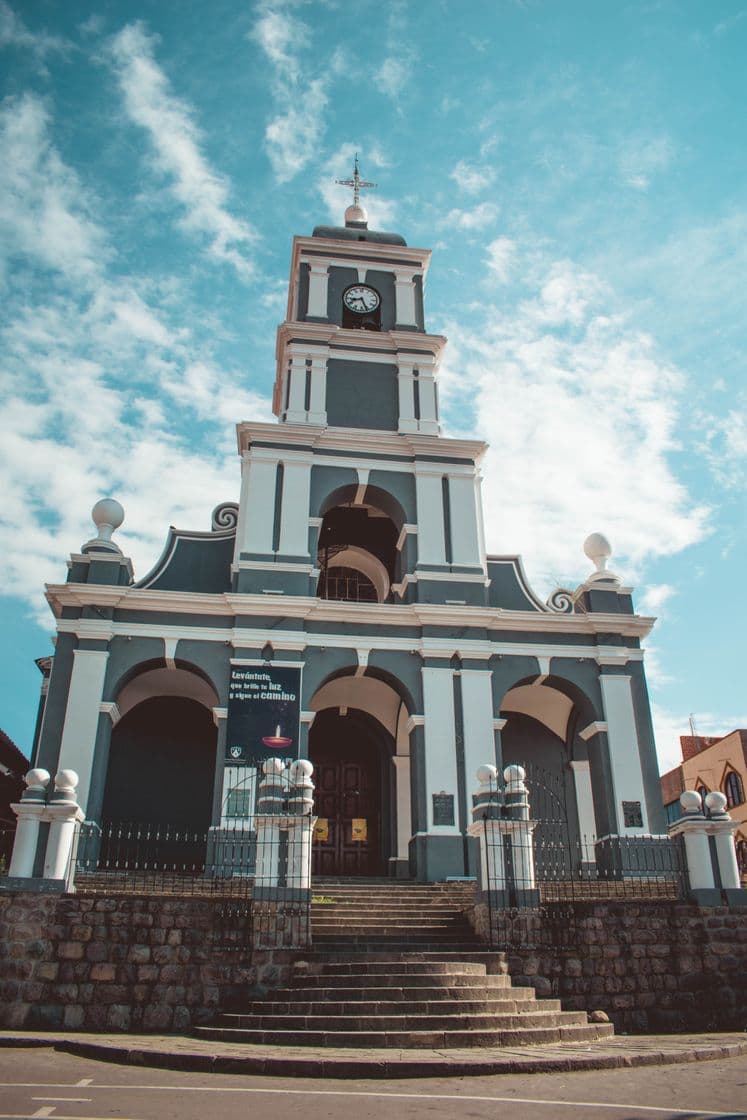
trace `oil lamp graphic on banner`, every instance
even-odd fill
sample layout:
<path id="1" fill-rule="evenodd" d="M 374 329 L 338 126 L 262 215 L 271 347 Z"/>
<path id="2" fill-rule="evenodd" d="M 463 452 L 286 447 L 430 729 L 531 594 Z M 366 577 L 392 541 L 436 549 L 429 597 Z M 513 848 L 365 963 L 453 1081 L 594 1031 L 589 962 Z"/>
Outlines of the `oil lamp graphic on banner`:
<path id="1" fill-rule="evenodd" d="M 279 751 L 289 747 L 293 742 L 292 738 L 286 737 L 281 735 L 281 726 L 277 724 L 274 735 L 263 736 L 262 741 L 267 748 L 272 750 Z"/>

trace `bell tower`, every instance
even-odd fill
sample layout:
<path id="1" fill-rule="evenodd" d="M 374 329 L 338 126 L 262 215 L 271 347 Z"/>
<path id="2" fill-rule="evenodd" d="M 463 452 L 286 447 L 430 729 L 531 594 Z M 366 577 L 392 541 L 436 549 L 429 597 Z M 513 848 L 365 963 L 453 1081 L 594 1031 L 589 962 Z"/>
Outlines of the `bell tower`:
<path id="1" fill-rule="evenodd" d="M 431 251 L 409 248 L 401 235 L 369 230 L 366 210 L 360 205 L 359 190 L 375 186 L 360 179 L 357 158 L 352 179 L 337 181 L 354 189 L 353 204 L 346 209 L 344 227 L 317 226 L 310 237 L 294 237 L 286 321 L 278 329 L 274 410 L 281 422 L 318 424 L 338 428 L 364 428 L 382 431 L 439 434 L 436 376 L 445 339 L 425 332 L 423 298 Z"/>

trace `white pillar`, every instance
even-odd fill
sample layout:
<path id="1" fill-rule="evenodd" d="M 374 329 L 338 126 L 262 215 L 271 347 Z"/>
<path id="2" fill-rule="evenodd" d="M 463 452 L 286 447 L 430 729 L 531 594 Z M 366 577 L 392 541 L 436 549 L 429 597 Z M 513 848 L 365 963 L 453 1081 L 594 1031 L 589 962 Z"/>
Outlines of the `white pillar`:
<path id="1" fill-rule="evenodd" d="M 27 787 L 22 796 L 21 801 L 10 806 L 17 818 L 17 822 L 12 854 L 8 873 L 10 877 L 27 878 L 33 877 L 40 825 L 46 802 L 46 788 L 50 780 L 50 775 L 45 769 L 35 768 L 28 771 L 24 779 Z"/>
<path id="2" fill-rule="evenodd" d="M 481 560 L 475 497 L 474 476 L 452 475 L 449 479 L 452 563 L 457 565 L 472 566 L 481 566 Z"/>
<path id="3" fill-rule="evenodd" d="M 444 527 L 442 471 L 430 469 L 424 464 L 416 463 L 415 469 L 418 539 L 418 563 L 426 565 L 445 565 L 446 561 Z"/>
<path id="4" fill-rule="evenodd" d="M 422 671 L 424 708 L 425 756 L 425 767 L 428 831 L 441 835 L 458 835 L 457 778 L 454 709 L 453 674 L 451 668 L 436 668 L 424 667 Z M 454 825 L 433 825 L 433 794 L 443 793 L 452 794 L 454 801 Z"/>
<path id="5" fill-rule="evenodd" d="M 327 357 L 313 357 L 311 367 L 311 382 L 309 408 L 307 419 L 310 424 L 327 425 L 326 402 L 326 383 Z"/>
<path id="6" fill-rule="evenodd" d="M 395 796 L 397 835 L 397 858 L 402 859 L 408 859 L 409 846 L 412 830 L 411 814 L 410 757 L 396 755 L 391 758 L 395 772 Z"/>
<path id="7" fill-rule="evenodd" d="M 435 373 L 433 369 L 420 367 L 418 381 L 419 389 L 419 407 L 420 416 L 417 429 L 424 434 L 438 435 L 440 428 L 437 412 L 437 406 Z"/>
<path id="8" fill-rule="evenodd" d="M 55 778 L 55 788 L 44 814 L 44 819 L 50 823 L 44 867 L 44 878 L 54 880 L 64 880 L 71 885 L 74 879 L 74 870 L 72 863 L 76 825 L 86 819 L 76 799 L 76 788 L 78 784 L 78 776 L 74 771 L 67 769 L 59 771 Z"/>
<path id="9" fill-rule="evenodd" d="M 252 448 L 246 468 L 246 482 L 243 488 L 244 507 L 242 511 L 241 522 L 243 529 L 243 538 L 240 550 L 237 542 L 237 552 L 244 552 L 264 554 L 272 552 L 275 506 L 275 497 L 278 453 L 263 452 Z"/>
<path id="10" fill-rule="evenodd" d="M 603 674 L 600 680 L 608 738 L 615 802 L 615 812 L 618 824 L 617 829 L 619 834 L 643 834 L 649 831 L 645 796 L 630 676 Z M 622 801 L 640 802 L 643 825 L 634 829 L 623 827 Z"/>
<path id="11" fill-rule="evenodd" d="M 594 862 L 595 856 L 596 828 L 589 761 L 585 760 L 572 760 L 570 764 L 573 774 L 575 789 L 580 839 L 584 862 Z"/>
<path id="12" fill-rule="evenodd" d="M 309 265 L 309 285 L 307 314 L 312 317 L 326 319 L 328 314 L 328 265 L 314 262 Z"/>
<path id="13" fill-rule="evenodd" d="M 417 326 L 415 294 L 414 274 L 401 271 L 397 271 L 395 281 L 396 320 L 397 326 Z"/>
<path id="14" fill-rule="evenodd" d="M 730 822 L 724 827 L 712 828 L 716 850 L 717 859 L 722 887 L 726 889 L 741 889 L 741 878 L 737 859 L 733 833 L 738 826 L 737 822 Z"/>
<path id="15" fill-rule="evenodd" d="M 689 885 L 691 890 L 714 890 L 715 884 L 708 835 L 708 822 L 702 812 L 702 801 L 698 791 L 686 791 L 679 797 L 683 816 L 668 827 L 669 837 L 683 836 Z"/>
<path id="16" fill-rule="evenodd" d="M 79 776 L 77 800 L 85 812 L 87 807 L 98 726 L 109 652 L 108 650 L 88 650 L 76 649 L 69 688 L 58 763 L 60 770 L 72 770 Z"/>
<path id="17" fill-rule="evenodd" d="M 400 362 L 398 366 L 399 421 L 397 429 L 401 432 L 418 432 L 418 423 L 415 418 L 414 405 L 414 377 L 412 364 Z"/>
<path id="18" fill-rule="evenodd" d="M 308 524 L 310 497 L 311 457 L 295 455 L 291 452 L 284 452 L 283 465 L 284 469 L 279 546 L 279 552 L 286 555 L 299 556 L 308 556 L 309 548 L 309 528 Z"/>
<path id="19" fill-rule="evenodd" d="M 288 398 L 288 407 L 285 412 L 285 421 L 291 423 L 295 422 L 302 423 L 306 421 L 306 389 L 307 369 L 305 355 L 292 354 L 286 375 L 290 380 L 290 390 Z"/>
<path id="20" fill-rule="evenodd" d="M 495 744 L 492 681 L 492 672 L 488 670 L 473 670 L 461 669 L 462 711 L 464 742 L 465 768 L 468 787 L 470 775 L 474 775 L 482 763 L 495 757 Z"/>

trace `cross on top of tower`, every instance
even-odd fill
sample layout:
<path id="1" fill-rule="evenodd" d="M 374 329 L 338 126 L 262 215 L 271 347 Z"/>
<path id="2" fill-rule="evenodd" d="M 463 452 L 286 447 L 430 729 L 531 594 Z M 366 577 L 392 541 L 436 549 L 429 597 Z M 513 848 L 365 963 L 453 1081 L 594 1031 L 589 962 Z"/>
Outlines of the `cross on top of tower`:
<path id="1" fill-rule="evenodd" d="M 375 189 L 377 184 L 360 178 L 358 156 L 356 152 L 354 162 L 353 178 L 334 181 L 339 184 L 353 189 L 353 204 L 346 209 L 345 216 L 345 221 L 366 224 L 368 217 L 367 212 L 360 205 L 360 190 L 365 189 Z"/>

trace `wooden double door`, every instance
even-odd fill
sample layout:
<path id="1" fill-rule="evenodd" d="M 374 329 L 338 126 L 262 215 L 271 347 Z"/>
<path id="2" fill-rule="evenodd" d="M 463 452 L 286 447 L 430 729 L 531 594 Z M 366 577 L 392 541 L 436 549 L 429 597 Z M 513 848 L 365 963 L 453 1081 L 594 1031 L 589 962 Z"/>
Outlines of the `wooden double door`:
<path id="1" fill-rule="evenodd" d="M 340 717 L 337 712 L 325 711 L 316 716 L 309 753 L 314 764 L 316 826 L 312 852 L 312 876 L 365 876 L 382 874 L 381 825 L 381 756 L 369 729 L 350 716 Z"/>

